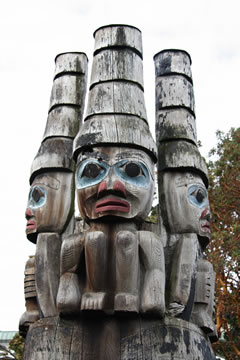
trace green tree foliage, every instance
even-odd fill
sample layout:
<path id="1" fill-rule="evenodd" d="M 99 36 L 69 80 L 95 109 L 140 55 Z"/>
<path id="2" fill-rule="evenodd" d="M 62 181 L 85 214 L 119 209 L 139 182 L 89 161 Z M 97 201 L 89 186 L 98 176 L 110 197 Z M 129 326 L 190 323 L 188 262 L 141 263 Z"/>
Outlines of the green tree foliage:
<path id="1" fill-rule="evenodd" d="M 9 360 L 11 359 L 22 360 L 23 355 L 24 343 L 24 338 L 22 337 L 17 333 L 10 342 L 8 348 L 4 347 L 5 346 L 0 346 L 0 359 L 3 360 Z"/>
<path id="2" fill-rule="evenodd" d="M 216 272 L 216 318 L 217 328 L 220 339 L 214 346 L 217 354 L 222 355 L 228 360 L 240 359 L 240 253 L 240 128 L 235 129 L 233 128 L 226 134 L 220 131 L 217 132 L 218 143 L 216 148 L 211 150 L 210 155 L 210 160 L 208 164 L 210 185 L 209 190 L 212 218 L 212 239 L 207 249 L 207 255 L 208 259 L 213 265 Z"/>

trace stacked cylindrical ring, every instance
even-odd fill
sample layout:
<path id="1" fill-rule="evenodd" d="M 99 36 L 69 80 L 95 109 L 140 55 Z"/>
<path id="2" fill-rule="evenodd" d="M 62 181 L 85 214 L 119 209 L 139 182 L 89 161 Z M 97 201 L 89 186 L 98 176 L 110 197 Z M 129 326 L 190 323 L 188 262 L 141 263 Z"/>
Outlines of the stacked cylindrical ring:
<path id="1" fill-rule="evenodd" d="M 155 65 L 156 91 L 156 134 L 158 149 L 158 168 L 159 172 L 169 169 L 191 168 L 200 173 L 206 185 L 208 182 L 208 174 L 206 165 L 199 152 L 197 146 L 197 141 L 195 115 L 195 107 L 193 86 L 191 70 L 191 60 L 190 56 L 186 51 L 178 50 L 164 50 L 155 55 L 154 59 Z"/>
<path id="2" fill-rule="evenodd" d="M 87 77 L 87 65 L 88 61 L 87 56 L 83 53 L 64 53 L 57 56 L 55 60 L 55 72 L 50 101 L 48 117 L 46 126 L 42 142 L 38 152 L 32 164 L 30 180 L 30 184 L 34 180 L 35 176 L 46 169 L 61 169 L 71 171 L 75 168 L 72 161 L 72 152 L 73 140 L 77 133 L 81 125 L 82 121 L 86 91 Z"/>
<path id="3" fill-rule="evenodd" d="M 125 25 L 109 25 L 99 29 L 94 33 L 95 41 L 94 56 L 93 60 L 88 101 L 84 123 L 75 139 L 74 150 L 75 159 L 80 150 L 89 146 L 105 144 L 124 146 L 132 146 L 133 144 L 147 151 L 156 160 L 156 147 L 149 130 L 146 111 L 144 93 L 142 55 L 142 40 L 140 30 L 134 27 Z M 132 128 L 136 129 L 133 135 Z"/>

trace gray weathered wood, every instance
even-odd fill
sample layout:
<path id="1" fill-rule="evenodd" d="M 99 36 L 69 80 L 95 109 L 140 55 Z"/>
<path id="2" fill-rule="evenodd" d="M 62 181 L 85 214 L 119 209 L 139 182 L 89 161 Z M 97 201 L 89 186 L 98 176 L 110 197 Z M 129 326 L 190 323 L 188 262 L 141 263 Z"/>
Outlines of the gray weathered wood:
<path id="1" fill-rule="evenodd" d="M 66 106 L 62 105 L 54 108 L 48 115 L 47 123 L 43 137 L 43 141 L 44 140 L 50 137 L 67 137 L 74 138 L 76 135 L 82 123 L 83 107 L 79 107 Z"/>
<path id="2" fill-rule="evenodd" d="M 199 152 L 197 147 L 193 144 L 186 141 L 170 141 L 172 142 L 160 143 L 158 149 L 159 158 L 158 163 L 158 171 L 161 171 L 169 169 L 176 169 L 183 170 L 187 168 L 191 168 L 191 169 L 196 171 L 201 174 L 203 180 L 206 185 L 208 184 L 208 172 L 206 164 L 204 160 L 201 156 Z"/>
<path id="3" fill-rule="evenodd" d="M 192 233 L 183 234 L 182 235 L 176 246 L 173 256 L 174 261 L 172 261 L 171 273 L 170 278 L 169 294 L 168 313 L 174 316 L 181 314 L 186 307 L 189 301 L 191 301 L 190 307 L 187 312 L 186 316 L 188 321 L 189 319 L 193 304 L 193 293 L 192 295 L 192 299 L 190 299 L 191 292 L 196 272 L 197 265 L 196 264 L 198 253 L 199 246 L 198 241 L 196 234 Z"/>
<path id="4" fill-rule="evenodd" d="M 142 60 L 137 54 L 132 51 L 128 49 L 105 49 L 98 53 L 94 56 L 93 60 L 90 86 L 99 82 L 122 79 L 120 80 L 132 81 L 138 83 L 143 89 L 143 69 Z"/>
<path id="5" fill-rule="evenodd" d="M 62 53 L 57 55 L 55 59 L 55 75 L 54 77 L 58 76 L 61 74 L 65 73 L 69 73 L 87 74 L 88 59 L 85 53 L 77 52 L 72 52 L 68 53 Z"/>
<path id="6" fill-rule="evenodd" d="M 97 114 L 107 113 L 114 114 L 123 114 L 127 115 L 130 114 L 138 116 L 143 119 L 147 121 L 147 117 L 145 105 L 144 95 L 143 91 L 136 85 L 137 84 L 124 82 L 113 81 L 108 83 L 99 83 L 92 88 L 89 94 L 87 107 L 86 112 L 86 117 Z"/>
<path id="7" fill-rule="evenodd" d="M 74 104 L 79 106 L 83 106 L 83 102 L 85 98 L 86 84 L 86 79 L 85 75 L 64 75 L 54 80 L 51 95 L 49 109 L 50 112 L 53 107 L 61 105 L 72 105 Z"/>
<path id="8" fill-rule="evenodd" d="M 155 68 L 155 73 L 156 77 L 165 75 L 176 74 L 180 74 L 184 75 L 189 78 L 190 81 L 192 81 L 191 62 L 191 58 L 189 54 L 185 51 L 183 50 L 171 49 L 167 50 L 165 50 L 161 51 L 154 56 Z"/>
<path id="9" fill-rule="evenodd" d="M 64 169 L 69 171 L 73 171 L 74 165 L 72 159 L 72 143 L 73 145 L 72 139 L 56 137 L 57 138 L 50 138 L 45 140 L 41 145 L 37 154 L 32 163 L 31 169 L 30 184 L 36 175 L 40 172 L 46 171 L 46 169 Z"/>
<path id="10" fill-rule="evenodd" d="M 142 55 L 142 42 L 141 31 L 135 27 L 126 25 L 109 25 L 101 27 L 95 31 L 94 35 L 95 41 L 94 52 L 98 51 L 102 48 L 111 47 L 129 47 L 138 52 Z"/>
<path id="11" fill-rule="evenodd" d="M 194 304 L 192 313 L 190 321 L 194 323 L 202 329 L 210 338 L 213 342 L 217 341 L 217 332 L 215 323 L 213 322 L 213 318 L 215 311 L 215 284 L 216 274 L 213 269 L 213 266 L 206 260 L 200 259 L 197 264 L 196 285 Z"/>
<path id="12" fill-rule="evenodd" d="M 149 152 L 156 162 L 156 153 L 157 155 L 156 145 L 150 134 L 149 128 L 147 124 L 136 116 L 126 115 L 113 115 L 109 114 L 103 115 L 98 115 L 90 118 L 81 126 L 81 131 L 75 139 L 74 142 L 74 153 L 77 154 L 82 148 L 92 146 L 97 146 L 103 143 L 111 145 L 117 145 L 128 146 L 131 144 L 144 149 Z"/>
<path id="13" fill-rule="evenodd" d="M 24 285 L 25 305 L 26 311 L 22 315 L 19 322 L 19 331 L 21 336 L 25 337 L 30 325 L 37 321 L 40 317 L 39 310 L 37 302 L 37 298 L 35 282 L 35 256 L 30 256 L 25 266 L 24 281 Z"/>
<path id="14" fill-rule="evenodd" d="M 141 359 L 150 360 L 169 360 L 173 359 L 186 360 L 194 360 L 198 359 L 211 360 L 215 360 L 211 345 L 202 331 L 195 325 L 180 319 L 165 317 L 164 321 L 159 319 L 145 318 L 137 315 L 131 317 L 99 316 L 95 315 L 94 317 L 89 316 L 85 316 L 73 319 L 71 318 L 61 318 L 55 317 L 42 319 L 33 325 L 28 333 L 25 343 L 23 360 L 48 360 L 52 359 L 65 360 L 137 360 Z"/>
<path id="15" fill-rule="evenodd" d="M 56 233 L 42 233 L 38 235 L 38 237 L 35 257 L 36 277 L 36 287 L 39 306 L 41 310 L 43 317 L 54 316 L 57 314 L 56 305 L 56 298 L 59 284 L 60 268 L 60 259 L 61 241 L 60 236 Z"/>
<path id="16" fill-rule="evenodd" d="M 194 95 L 193 88 L 192 84 L 184 77 L 180 75 L 175 75 L 171 76 L 157 77 L 156 80 L 156 110 L 158 110 L 170 107 L 184 107 L 188 109 L 194 113 L 195 109 Z"/>
<path id="17" fill-rule="evenodd" d="M 156 110 L 156 135 L 157 143 L 168 140 L 177 139 L 188 140 L 197 144 L 197 140 L 196 125 L 195 117 L 186 109 L 182 108 L 174 109 L 168 110 L 169 109 L 161 110 Z"/>

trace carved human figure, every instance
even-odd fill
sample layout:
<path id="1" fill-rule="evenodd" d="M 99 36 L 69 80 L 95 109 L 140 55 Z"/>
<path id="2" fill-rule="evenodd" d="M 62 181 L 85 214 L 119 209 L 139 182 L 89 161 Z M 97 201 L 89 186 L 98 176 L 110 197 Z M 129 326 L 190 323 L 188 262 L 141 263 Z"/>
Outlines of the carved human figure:
<path id="1" fill-rule="evenodd" d="M 202 295 L 204 299 L 209 299 L 210 305 L 205 307 L 209 314 L 209 308 L 213 310 L 214 298 L 214 279 L 212 267 L 209 265 L 204 267 L 204 273 L 209 280 L 207 286 L 202 285 L 201 291 L 197 288 L 202 281 L 199 281 L 201 269 L 199 261 L 201 262 L 202 252 L 209 241 L 211 236 L 210 225 L 210 215 L 208 195 L 206 187 L 200 175 L 192 172 L 186 172 L 174 171 L 164 173 L 163 178 L 163 190 L 165 198 L 165 222 L 171 234 L 174 234 L 177 241 L 172 257 L 174 260 L 171 268 L 169 301 L 168 310 L 170 314 L 175 316 L 183 313 L 186 308 L 189 301 L 191 302 L 187 317 L 189 319 L 194 302 L 194 297 L 193 284 L 195 277 L 197 278 L 195 290 L 195 294 L 207 291 L 208 293 Z M 195 319 L 201 319 L 205 308 L 201 306 L 201 312 L 200 316 L 197 315 L 198 311 L 195 304 Z M 210 319 L 211 315 L 207 314 L 205 318 Z M 199 299 L 199 295 L 195 295 L 195 299 Z M 215 325 L 211 322 L 212 330 Z M 201 328 L 204 321 L 201 320 Z M 208 328 L 209 324 L 210 320 L 208 320 Z M 209 262 L 205 261 L 204 264 Z"/>
<path id="2" fill-rule="evenodd" d="M 44 173 L 36 176 L 30 188 L 26 212 L 25 214 L 27 221 L 26 230 L 27 238 L 36 244 L 38 233 L 54 232 L 58 233 L 62 233 L 71 215 L 71 210 L 73 198 L 73 174 L 71 173 L 57 171 L 53 171 L 48 173 Z M 65 195 L 67 191 L 68 196 Z"/>
<path id="3" fill-rule="evenodd" d="M 210 230 L 210 215 L 208 195 L 205 185 L 200 175 L 189 172 L 179 172 L 166 172 L 163 176 L 163 184 L 167 216 L 167 220 L 170 231 L 172 234 L 189 233 L 196 233 L 202 238 L 207 238 L 209 242 L 211 233 Z"/>
<path id="4" fill-rule="evenodd" d="M 164 292 L 165 282 L 163 248 L 160 240 L 155 234 L 145 231 L 139 231 L 139 224 L 143 222 L 151 208 L 154 189 L 154 166 L 150 157 L 142 150 L 127 148 L 104 146 L 102 147 L 93 147 L 91 151 L 79 154 L 77 162 L 76 183 L 78 204 L 81 215 L 89 225 L 89 230 L 85 233 L 64 241 L 61 254 L 61 278 L 58 296 L 58 307 L 61 312 L 71 312 L 90 309 L 96 309 L 109 311 L 153 311 L 163 316 L 164 310 Z M 86 262 L 86 283 L 81 278 L 82 274 L 78 275 L 78 271 L 81 267 L 80 260 L 84 248 L 85 264 Z M 82 286 L 83 296 L 78 285 L 81 281 L 85 284 Z"/>
<path id="5" fill-rule="evenodd" d="M 69 221 L 73 211 L 72 207 L 73 201 L 73 174 L 69 172 L 51 171 L 36 176 L 30 188 L 26 212 L 25 214 L 27 221 L 26 230 L 27 238 L 31 241 L 37 244 L 35 256 L 36 280 L 36 288 L 38 303 L 40 308 L 41 316 L 51 316 L 56 315 L 56 298 L 59 282 L 60 253 L 61 245 L 61 235 Z"/>
<path id="6" fill-rule="evenodd" d="M 25 303 L 26 311 L 22 315 L 19 322 L 19 332 L 21 336 L 25 337 L 31 324 L 38 320 L 40 316 L 37 302 L 37 298 L 35 282 L 35 256 L 30 256 L 25 266 L 24 287 Z"/>

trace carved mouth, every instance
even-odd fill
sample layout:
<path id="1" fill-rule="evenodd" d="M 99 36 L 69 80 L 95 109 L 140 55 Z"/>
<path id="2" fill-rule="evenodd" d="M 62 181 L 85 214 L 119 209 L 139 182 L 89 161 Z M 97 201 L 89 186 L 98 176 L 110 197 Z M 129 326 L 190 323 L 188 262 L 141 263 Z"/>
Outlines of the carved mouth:
<path id="1" fill-rule="evenodd" d="M 36 228 L 36 224 L 35 221 L 31 220 L 29 220 L 27 221 L 26 230 L 34 230 Z"/>
<path id="2" fill-rule="evenodd" d="M 113 198 L 108 198 L 97 202 L 95 208 L 95 212 L 98 213 L 108 211 L 118 211 L 122 212 L 127 213 L 130 211 L 130 206 L 128 202 L 120 199 L 115 198 L 111 197 Z"/>
<path id="3" fill-rule="evenodd" d="M 203 232 L 207 232 L 210 233 L 211 232 L 210 227 L 210 223 L 207 221 L 206 221 L 201 225 L 201 229 Z"/>

